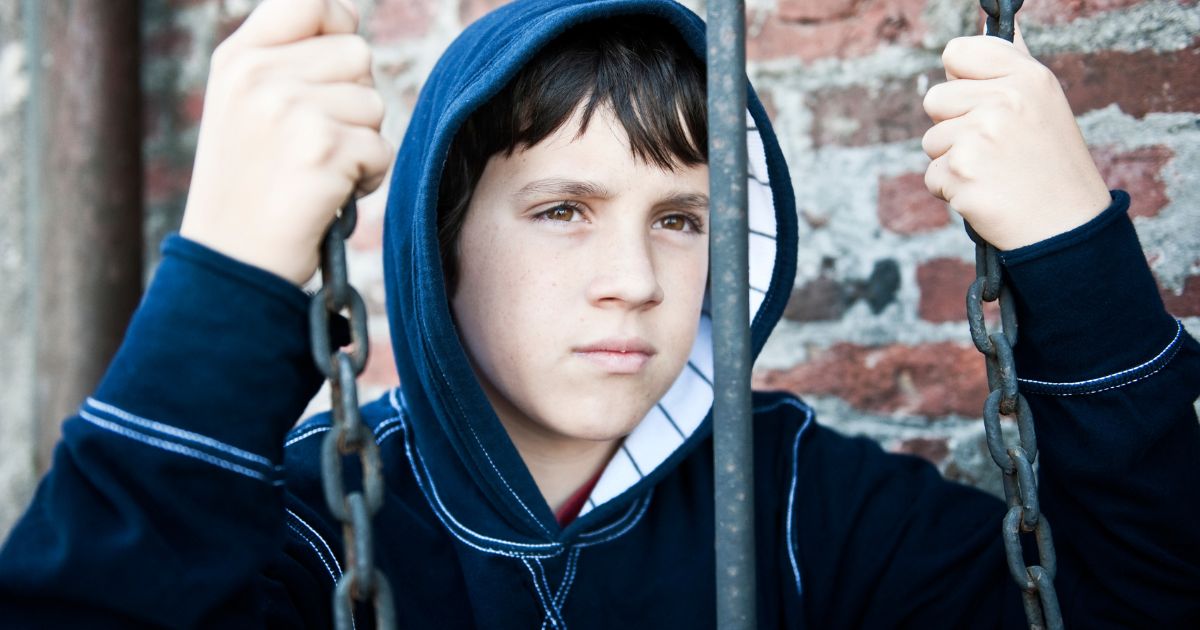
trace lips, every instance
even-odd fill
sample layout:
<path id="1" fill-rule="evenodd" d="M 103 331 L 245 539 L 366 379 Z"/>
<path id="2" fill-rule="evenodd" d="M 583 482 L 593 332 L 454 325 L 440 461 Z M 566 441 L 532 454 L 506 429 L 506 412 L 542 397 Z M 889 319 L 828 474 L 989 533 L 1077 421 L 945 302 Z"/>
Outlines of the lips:
<path id="1" fill-rule="evenodd" d="M 574 354 L 604 371 L 613 374 L 633 374 L 639 372 L 657 352 L 655 348 L 640 338 L 614 338 L 603 340 L 572 349 Z"/>

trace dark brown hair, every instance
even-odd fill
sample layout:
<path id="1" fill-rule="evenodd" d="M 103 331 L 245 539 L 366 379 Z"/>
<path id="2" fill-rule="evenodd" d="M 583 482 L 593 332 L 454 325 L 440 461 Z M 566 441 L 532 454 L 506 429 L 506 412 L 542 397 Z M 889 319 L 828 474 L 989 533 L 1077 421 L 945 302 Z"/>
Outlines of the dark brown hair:
<path id="1" fill-rule="evenodd" d="M 494 97 L 468 117 L 451 144 L 439 188 L 438 215 L 438 239 L 448 295 L 453 295 L 457 279 L 457 241 L 475 188 L 489 159 L 503 152 L 506 156 L 536 145 L 569 121 L 578 108 L 582 107 L 579 135 L 583 134 L 598 107 L 609 107 L 628 137 L 634 157 L 666 169 L 706 163 L 707 148 L 705 68 L 674 28 L 659 19 L 627 17 L 593 21 L 564 33 L 547 45 Z"/>

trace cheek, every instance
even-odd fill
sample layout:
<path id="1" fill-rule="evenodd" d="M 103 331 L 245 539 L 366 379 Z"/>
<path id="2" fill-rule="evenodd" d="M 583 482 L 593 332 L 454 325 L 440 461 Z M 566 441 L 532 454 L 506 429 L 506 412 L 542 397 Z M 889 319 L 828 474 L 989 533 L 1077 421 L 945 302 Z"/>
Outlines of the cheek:
<path id="1" fill-rule="evenodd" d="M 571 266 L 563 255 L 538 250 L 536 243 L 517 226 L 500 221 L 477 221 L 465 225 L 460 241 L 459 282 L 453 304 L 455 314 L 469 352 L 485 371 L 502 370 L 520 370 L 537 348 L 554 339 L 559 328 L 569 315 L 561 307 L 561 294 L 570 284 L 562 272 Z"/>

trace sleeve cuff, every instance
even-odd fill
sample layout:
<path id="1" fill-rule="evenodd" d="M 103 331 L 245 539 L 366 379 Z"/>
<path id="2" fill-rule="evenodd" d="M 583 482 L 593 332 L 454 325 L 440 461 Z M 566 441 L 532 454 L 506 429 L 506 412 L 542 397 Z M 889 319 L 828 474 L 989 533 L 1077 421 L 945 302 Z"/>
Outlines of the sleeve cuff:
<path id="1" fill-rule="evenodd" d="M 1112 203 L 1104 212 L 1082 226 L 1032 245 L 1000 253 L 1008 286 L 1013 294 L 1020 330 L 1014 354 L 1023 390 L 1032 393 L 1088 393 L 1146 377 L 1172 357 L 1171 347 L 1179 343 L 1180 326 L 1165 310 L 1128 213 L 1130 198 L 1123 190 L 1112 191 Z"/>
<path id="2" fill-rule="evenodd" d="M 175 233 L 165 238 L 162 247 L 164 257 L 126 333 L 125 339 L 96 391 L 81 411 L 126 432 L 186 446 L 243 465 L 248 461 L 262 463 L 264 472 L 281 460 L 282 438 L 320 387 L 322 379 L 311 358 L 308 324 L 309 296 L 280 276 L 235 260 Z"/>

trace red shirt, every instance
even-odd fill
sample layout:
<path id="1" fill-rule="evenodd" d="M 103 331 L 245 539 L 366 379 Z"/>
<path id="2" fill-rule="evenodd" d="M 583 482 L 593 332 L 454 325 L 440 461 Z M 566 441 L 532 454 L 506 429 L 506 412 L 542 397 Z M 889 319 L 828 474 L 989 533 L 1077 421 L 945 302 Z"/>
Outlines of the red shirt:
<path id="1" fill-rule="evenodd" d="M 554 514 L 560 527 L 564 527 L 573 521 L 579 514 L 583 506 L 586 502 L 605 469 L 601 468 L 599 472 L 571 495 Z"/>

